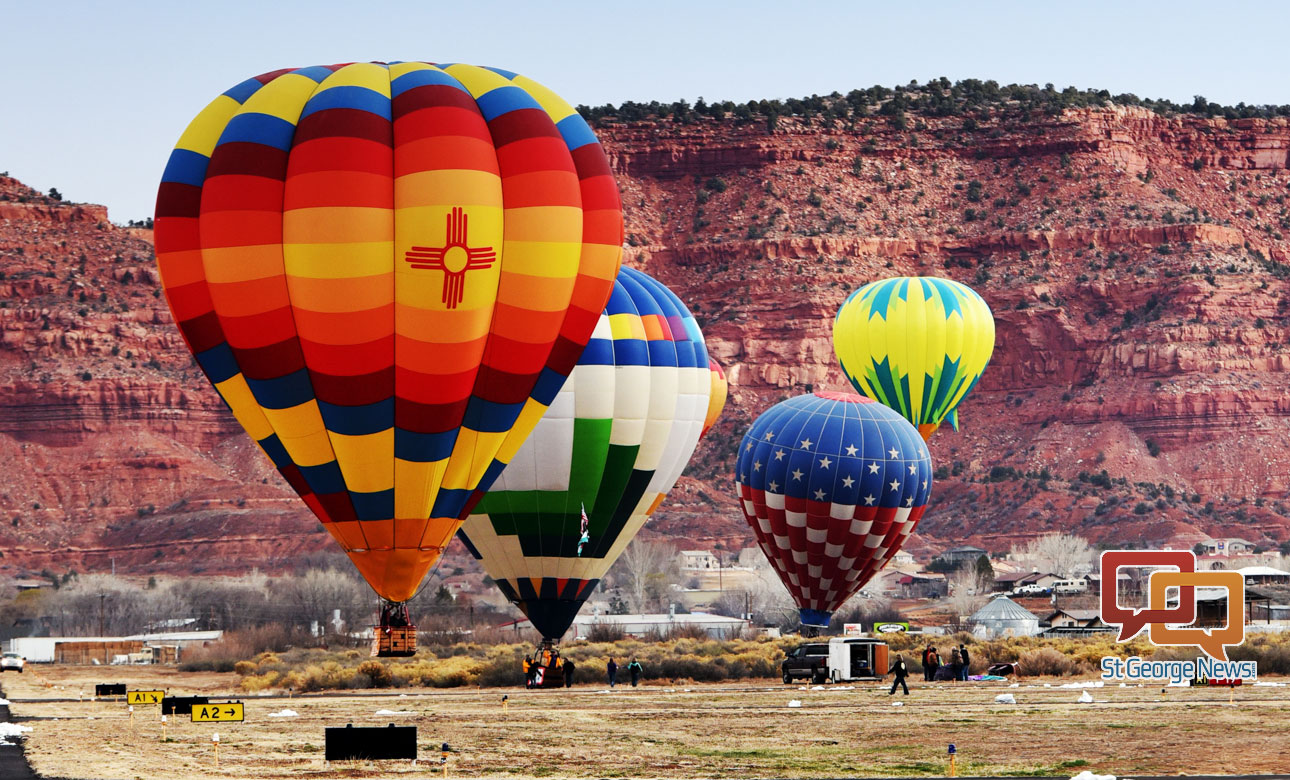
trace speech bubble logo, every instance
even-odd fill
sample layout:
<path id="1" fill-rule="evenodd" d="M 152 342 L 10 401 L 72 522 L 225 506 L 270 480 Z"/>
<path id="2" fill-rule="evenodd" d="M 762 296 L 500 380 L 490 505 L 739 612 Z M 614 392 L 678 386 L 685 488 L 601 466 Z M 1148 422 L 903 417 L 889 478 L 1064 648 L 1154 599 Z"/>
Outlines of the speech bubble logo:
<path id="1" fill-rule="evenodd" d="M 1215 629 L 1193 628 L 1171 628 L 1162 622 L 1152 622 L 1149 629 L 1150 640 L 1157 645 L 1190 645 L 1199 647 L 1213 659 L 1228 661 L 1225 646 L 1241 644 L 1244 640 L 1245 609 L 1244 604 L 1244 576 L 1238 571 L 1170 572 L 1159 571 L 1149 575 L 1149 607 L 1165 603 L 1167 588 L 1172 587 L 1205 586 L 1226 588 L 1227 592 L 1227 611 L 1226 626 Z"/>
<path id="2" fill-rule="evenodd" d="M 1120 625 L 1117 641 L 1123 642 L 1136 636 L 1150 624 L 1170 622 L 1184 625 L 1194 622 L 1196 609 L 1193 585 L 1181 585 L 1178 607 L 1172 609 L 1163 608 L 1165 601 L 1161 599 L 1162 608 L 1156 609 L 1154 600 L 1149 601 L 1146 609 L 1122 608 L 1118 602 L 1118 575 L 1120 567 L 1176 567 L 1179 573 L 1195 573 L 1195 554 L 1190 551 L 1107 550 L 1100 557 L 1101 576 L 1100 603 L 1102 621 L 1108 625 Z"/>

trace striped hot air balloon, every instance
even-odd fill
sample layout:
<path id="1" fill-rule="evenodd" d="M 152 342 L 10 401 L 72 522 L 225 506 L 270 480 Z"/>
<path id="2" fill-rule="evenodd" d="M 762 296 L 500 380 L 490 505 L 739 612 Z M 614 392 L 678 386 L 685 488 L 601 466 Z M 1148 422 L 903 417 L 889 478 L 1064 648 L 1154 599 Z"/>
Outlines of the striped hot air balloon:
<path id="1" fill-rule="evenodd" d="M 381 596 L 395 603 L 410 599 L 472 505 L 516 454 L 576 363 L 613 288 L 621 256 L 622 214 L 609 164 L 591 129 L 564 100 L 531 79 L 498 69 L 414 62 L 349 64 L 278 71 L 247 80 L 211 101 L 184 131 L 165 170 L 156 205 L 156 248 L 165 294 L 180 330 L 198 363 L 238 419 Z"/>
<path id="2" fill-rule="evenodd" d="M 704 340 L 690 311 L 667 288 L 644 273 L 624 266 L 593 336 L 568 381 L 530 437 L 463 525 L 461 535 L 506 596 L 516 603 L 547 640 L 562 636 L 595 586 L 670 491 L 694 452 L 708 412 L 712 381 Z M 588 518 L 585 538 L 582 529 L 582 510 Z"/>
<path id="3" fill-rule="evenodd" d="M 711 376 L 711 390 L 707 412 L 702 433 L 702 437 L 707 434 L 721 414 L 728 397 L 728 382 L 723 370 L 716 360 L 709 358 L 709 369 Z"/>
<path id="4" fill-rule="evenodd" d="M 930 496 L 932 469 L 928 448 L 912 425 L 889 407 L 853 394 L 818 392 L 781 401 L 758 417 L 743 438 L 738 454 L 735 476 L 743 511 L 763 550 L 800 609 L 803 626 L 828 626 L 831 614 L 887 563 L 917 526 Z"/>
<path id="5" fill-rule="evenodd" d="M 974 290 L 955 281 L 933 277 L 904 277 L 881 280 L 867 285 L 852 293 L 838 310 L 833 329 L 834 350 L 848 379 L 859 393 L 893 408 L 917 427 L 926 440 L 946 418 L 958 430 L 957 407 L 983 375 L 994 348 L 995 328 L 990 308 Z"/>

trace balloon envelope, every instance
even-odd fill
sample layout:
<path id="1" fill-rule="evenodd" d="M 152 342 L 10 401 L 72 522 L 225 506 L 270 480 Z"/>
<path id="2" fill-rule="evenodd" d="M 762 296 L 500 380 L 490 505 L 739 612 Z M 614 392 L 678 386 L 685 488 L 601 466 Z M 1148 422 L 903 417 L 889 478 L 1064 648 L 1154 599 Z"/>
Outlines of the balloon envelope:
<path id="1" fill-rule="evenodd" d="M 164 289 L 176 322 L 198 363 L 239 420 L 382 597 L 398 602 L 410 598 L 470 507 L 514 455 L 574 366 L 612 289 L 621 256 L 622 220 L 617 190 L 606 159 L 590 128 L 568 104 L 538 83 L 509 72 L 464 65 L 354 63 L 274 72 L 248 80 L 217 97 L 189 124 L 168 161 L 156 201 L 156 248 Z"/>
<path id="2" fill-rule="evenodd" d="M 728 382 L 722 368 L 715 360 L 710 358 L 709 365 L 711 388 L 707 411 L 701 436 L 705 436 L 720 416 L 728 397 Z"/>
<path id="3" fill-rule="evenodd" d="M 558 639 L 569 627 L 585 599 L 672 488 L 693 453 L 705 421 L 712 384 L 707 354 L 699 328 L 688 309 L 666 287 L 640 271 L 625 267 L 619 273 L 614 292 L 579 363 L 536 429 L 463 525 L 461 536 L 505 595 L 518 605 L 544 637 Z M 585 537 L 582 525 L 583 510 L 588 518 Z"/>
<path id="4" fill-rule="evenodd" d="M 932 468 L 927 446 L 910 423 L 888 407 L 859 396 L 844 393 L 818 392 L 781 401 L 758 417 L 743 438 L 736 463 L 736 481 L 744 514 L 762 549 L 801 610 L 803 625 L 828 625 L 830 615 L 887 563 L 917 526 L 930 495 Z"/>
<path id="5" fill-rule="evenodd" d="M 947 417 L 957 431 L 957 406 L 981 378 L 994 349 L 995 327 L 989 307 L 974 290 L 955 281 L 933 277 L 902 277 L 882 280 L 867 285 L 852 293 L 838 310 L 833 329 L 834 349 L 844 371 L 857 392 L 891 407 L 916 426 L 926 440 Z"/>

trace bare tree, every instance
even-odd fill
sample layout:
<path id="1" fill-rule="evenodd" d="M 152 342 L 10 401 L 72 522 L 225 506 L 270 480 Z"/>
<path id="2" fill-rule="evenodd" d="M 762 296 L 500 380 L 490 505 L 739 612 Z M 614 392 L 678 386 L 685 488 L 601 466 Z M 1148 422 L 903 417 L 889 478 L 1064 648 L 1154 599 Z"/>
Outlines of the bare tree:
<path id="1" fill-rule="evenodd" d="M 1082 537 L 1068 534 L 1052 533 L 1030 541 L 1021 556 L 1029 560 L 1033 566 L 1037 567 L 1066 578 L 1077 576 L 1091 570 L 1094 552 L 1087 540 Z"/>
<path id="2" fill-rule="evenodd" d="M 665 542 L 636 539 L 630 543 L 614 567 L 617 571 L 615 579 L 621 583 L 633 611 L 642 612 L 652 608 L 662 611 L 670 598 L 669 586 L 679 581 L 679 572 L 676 548 Z"/>
<path id="3" fill-rule="evenodd" d="M 947 602 L 956 617 L 966 618 L 983 606 L 988 598 L 989 586 L 983 586 L 982 580 L 974 566 L 968 565 L 960 568 L 949 575 L 947 579 L 949 590 Z"/>

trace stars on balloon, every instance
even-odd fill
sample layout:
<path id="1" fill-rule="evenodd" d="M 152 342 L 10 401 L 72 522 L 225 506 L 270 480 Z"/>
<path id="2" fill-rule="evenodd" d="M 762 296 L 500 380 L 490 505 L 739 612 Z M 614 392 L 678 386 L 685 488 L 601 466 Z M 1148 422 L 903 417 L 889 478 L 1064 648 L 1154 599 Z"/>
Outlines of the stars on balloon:
<path id="1" fill-rule="evenodd" d="M 859 450 L 853 445 L 848 445 L 846 448 L 847 455 L 853 457 L 854 457 Z"/>
<path id="2" fill-rule="evenodd" d="M 803 473 L 800 469 L 796 469 L 792 472 L 792 476 L 795 481 L 800 481 L 803 475 Z"/>
<path id="3" fill-rule="evenodd" d="M 779 486 L 777 482 L 772 480 L 768 485 L 769 490 L 773 492 L 778 490 Z"/>
<path id="4" fill-rule="evenodd" d="M 889 456 L 893 459 L 898 458 L 900 454 L 898 450 L 893 447 L 893 448 L 889 450 Z"/>
<path id="5" fill-rule="evenodd" d="M 865 506 L 872 506 L 876 500 L 875 496 L 871 494 L 864 498 Z"/>
<path id="6" fill-rule="evenodd" d="M 825 492 L 821 489 L 817 489 L 814 493 L 815 500 L 819 501 L 823 501 L 825 496 Z"/>
<path id="7" fill-rule="evenodd" d="M 800 446 L 804 449 L 809 450 L 813 444 L 812 440 L 808 437 L 800 442 Z"/>
<path id="8" fill-rule="evenodd" d="M 899 489 L 901 483 L 897 480 L 893 480 L 890 484 L 890 490 L 895 491 Z"/>
<path id="9" fill-rule="evenodd" d="M 781 462 L 786 452 L 782 449 L 778 449 L 774 454 L 775 460 Z"/>
<path id="10" fill-rule="evenodd" d="M 819 460 L 819 464 L 822 469 L 828 469 L 831 465 L 833 461 L 826 456 Z"/>
<path id="11" fill-rule="evenodd" d="M 871 474 L 878 474 L 880 469 L 879 465 L 875 462 L 868 465 Z"/>
<path id="12" fill-rule="evenodd" d="M 753 467 L 754 471 L 760 471 L 762 465 L 760 461 L 755 461 Z"/>
<path id="13" fill-rule="evenodd" d="M 917 473 L 917 470 L 916 465 L 912 464 L 911 463 L 908 467 L 909 473 L 912 475 Z"/>
<path id="14" fill-rule="evenodd" d="M 767 441 L 771 441 L 775 435 L 773 431 L 768 431 L 765 435 L 765 440 Z"/>
<path id="15" fill-rule="evenodd" d="M 842 481 L 843 487 L 847 488 L 851 488 L 855 481 L 852 477 L 846 476 Z"/>

